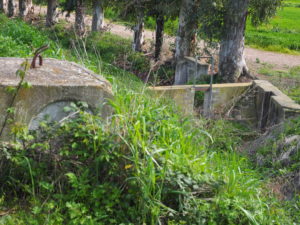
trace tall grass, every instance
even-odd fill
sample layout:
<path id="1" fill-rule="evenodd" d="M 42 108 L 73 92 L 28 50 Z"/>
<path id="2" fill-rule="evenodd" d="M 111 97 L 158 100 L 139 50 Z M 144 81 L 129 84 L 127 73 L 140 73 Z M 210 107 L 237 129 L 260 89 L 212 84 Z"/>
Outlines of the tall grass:
<path id="1" fill-rule="evenodd" d="M 0 218 L 0 223 L 13 224 L 186 224 L 292 224 L 292 220 L 279 201 L 266 191 L 264 178 L 253 168 L 247 158 L 235 151 L 241 140 L 240 135 L 242 130 L 234 124 L 222 120 L 212 121 L 182 115 L 173 102 L 168 99 L 154 97 L 134 75 L 113 65 L 115 57 L 106 52 L 118 52 L 117 47 L 122 51 L 123 46 L 116 46 L 115 41 L 109 42 L 102 39 L 74 40 L 70 51 L 67 40 L 71 37 L 61 29 L 57 28 L 55 36 L 53 31 L 36 31 L 43 41 L 54 42 L 47 37 L 58 37 L 51 50 L 55 52 L 58 45 L 63 54 L 55 57 L 61 57 L 83 63 L 96 72 L 103 74 L 113 84 L 114 98 L 110 103 L 115 113 L 105 122 L 97 116 L 91 115 L 82 111 L 76 120 L 61 123 L 54 132 L 45 124 L 41 124 L 44 135 L 29 133 L 25 130 L 17 134 L 19 141 L 13 145 L 3 146 L 0 151 L 0 189 L 1 207 L 7 207 L 9 201 L 14 206 L 26 201 L 25 206 L 19 205 L 16 212 Z M 3 18 L 0 30 L 5 28 L 5 23 L 14 23 Z M 16 22 L 22 28 L 28 26 L 20 22 Z M 22 56 L 15 52 L 13 56 Z M 10 37 L 15 38 L 13 32 Z M 30 164 L 30 173 L 27 172 Z"/>

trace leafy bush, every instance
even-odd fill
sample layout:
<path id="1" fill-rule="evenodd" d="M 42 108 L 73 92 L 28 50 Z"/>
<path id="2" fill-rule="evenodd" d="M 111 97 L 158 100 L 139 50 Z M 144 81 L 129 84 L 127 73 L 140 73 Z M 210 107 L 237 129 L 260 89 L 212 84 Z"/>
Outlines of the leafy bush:
<path id="1" fill-rule="evenodd" d="M 46 51 L 45 55 L 52 57 L 61 57 L 61 52 L 59 47 L 58 49 L 54 42 L 49 39 L 45 33 L 41 32 L 36 28 L 26 24 L 22 21 L 17 19 L 15 20 L 11 20 L 6 17 L 2 14 L 0 14 L 0 48 L 3 51 L 0 51 L 0 56 L 14 56 L 16 55 L 20 57 L 27 57 L 31 55 L 34 50 L 46 44 L 50 44 L 50 49 Z"/>

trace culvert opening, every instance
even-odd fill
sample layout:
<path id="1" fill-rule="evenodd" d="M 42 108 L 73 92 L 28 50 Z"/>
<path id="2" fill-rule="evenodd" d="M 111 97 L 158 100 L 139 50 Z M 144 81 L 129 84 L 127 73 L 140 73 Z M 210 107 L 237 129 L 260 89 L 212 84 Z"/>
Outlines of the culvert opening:
<path id="1" fill-rule="evenodd" d="M 67 120 L 71 120 L 77 117 L 80 111 L 83 110 L 88 113 L 92 114 L 92 112 L 86 102 L 75 101 L 69 100 L 71 101 L 59 101 L 51 103 L 44 107 L 37 115 L 32 118 L 28 126 L 29 130 L 34 131 L 38 130 L 40 128 L 40 124 L 43 122 L 48 124 L 61 123 Z"/>

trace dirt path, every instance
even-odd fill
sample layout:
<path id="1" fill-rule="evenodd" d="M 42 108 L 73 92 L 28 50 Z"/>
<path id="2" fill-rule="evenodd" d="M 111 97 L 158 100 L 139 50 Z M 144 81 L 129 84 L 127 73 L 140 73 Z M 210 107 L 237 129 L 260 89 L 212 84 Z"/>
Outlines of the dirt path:
<path id="1" fill-rule="evenodd" d="M 257 63 L 258 60 L 261 63 L 265 63 L 274 65 L 274 69 L 276 69 L 283 70 L 291 67 L 300 66 L 300 56 L 296 55 L 281 54 L 279 53 L 272 52 L 255 49 L 247 47 L 246 46 L 245 53 L 246 60 L 251 66 L 253 63 Z M 130 38 L 133 36 L 132 31 L 127 28 L 124 26 L 115 24 L 111 24 L 111 33 L 119 35 L 123 37 Z M 152 31 L 146 30 L 145 33 L 145 38 L 148 39 L 154 40 L 154 32 Z M 170 44 L 175 42 L 175 38 L 173 37 L 167 37 L 167 41 L 165 41 L 165 44 Z"/>
<path id="2" fill-rule="evenodd" d="M 294 55 L 282 54 L 274 52 L 265 51 L 246 47 L 245 54 L 246 60 L 250 68 L 256 71 L 264 63 L 273 65 L 273 70 L 286 70 L 292 67 L 300 66 L 300 55 Z M 107 29 L 112 33 L 121 36 L 125 38 L 132 38 L 133 34 L 132 30 L 127 27 L 123 25 L 112 23 L 107 23 Z M 169 51 L 169 45 L 175 42 L 175 38 L 166 36 L 164 45 L 163 49 L 166 51 Z M 145 39 L 154 40 L 154 32 L 146 29 L 145 34 Z M 42 13 L 40 14 L 45 14 L 46 8 L 37 6 L 35 9 L 36 14 Z M 87 26 L 91 27 L 91 20 L 92 22 L 91 16 L 86 16 L 85 21 Z M 66 20 L 73 22 L 75 21 L 74 14 L 71 14 L 71 17 Z M 66 19 L 64 14 L 59 13 L 59 19 Z M 259 64 L 256 62 L 260 62 L 260 66 L 256 64 Z M 168 55 L 170 54 L 165 54 Z"/>

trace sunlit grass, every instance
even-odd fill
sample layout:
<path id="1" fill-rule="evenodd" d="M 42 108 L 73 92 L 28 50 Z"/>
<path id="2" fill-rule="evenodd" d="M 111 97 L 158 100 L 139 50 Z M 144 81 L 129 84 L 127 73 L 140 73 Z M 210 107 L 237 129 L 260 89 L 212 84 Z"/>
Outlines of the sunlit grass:
<path id="1" fill-rule="evenodd" d="M 279 10 L 276 16 L 270 20 L 270 23 L 260 26 L 256 28 L 249 23 L 247 24 L 246 37 L 246 44 L 255 47 L 266 50 L 285 53 L 292 54 L 300 54 L 300 7 L 285 7 Z"/>

